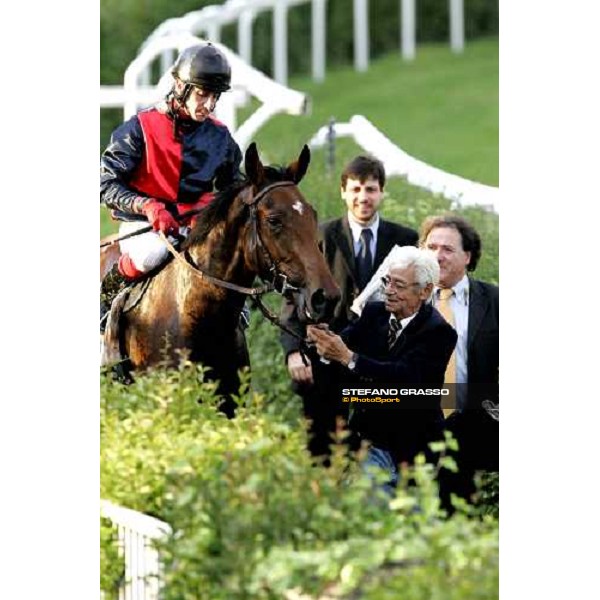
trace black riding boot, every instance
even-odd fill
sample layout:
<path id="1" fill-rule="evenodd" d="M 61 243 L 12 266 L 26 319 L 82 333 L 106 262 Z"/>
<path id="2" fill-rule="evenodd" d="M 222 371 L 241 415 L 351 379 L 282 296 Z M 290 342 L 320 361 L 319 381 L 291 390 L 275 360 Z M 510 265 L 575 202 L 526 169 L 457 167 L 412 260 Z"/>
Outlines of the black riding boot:
<path id="1" fill-rule="evenodd" d="M 112 304 L 112 302 L 119 292 L 127 286 L 127 282 L 118 269 L 118 265 L 116 262 L 108 273 L 107 273 L 102 282 L 100 292 L 100 333 L 104 333 L 107 317 Z"/>

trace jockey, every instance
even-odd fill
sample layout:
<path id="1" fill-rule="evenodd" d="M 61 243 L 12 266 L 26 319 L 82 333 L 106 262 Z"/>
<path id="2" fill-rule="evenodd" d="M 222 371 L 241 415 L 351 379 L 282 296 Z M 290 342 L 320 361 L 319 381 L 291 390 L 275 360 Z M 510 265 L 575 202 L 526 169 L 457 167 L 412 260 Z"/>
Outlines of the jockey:
<path id="1" fill-rule="evenodd" d="M 188 233 L 192 217 L 176 220 L 176 216 L 205 206 L 211 202 L 214 189 L 221 190 L 242 178 L 239 167 L 243 155 L 227 127 L 212 116 L 221 93 L 230 89 L 231 68 L 224 54 L 209 42 L 184 49 L 172 68 L 174 83 L 166 98 L 155 106 L 142 111 L 125 122 L 114 131 L 101 159 L 100 199 L 111 211 L 112 217 L 120 221 L 119 237 L 152 225 L 153 231 L 131 237 L 120 242 L 121 255 L 117 267 L 106 278 L 134 280 L 160 265 L 167 258 L 168 250 L 158 235 L 159 231 L 172 236 L 171 241 Z"/>

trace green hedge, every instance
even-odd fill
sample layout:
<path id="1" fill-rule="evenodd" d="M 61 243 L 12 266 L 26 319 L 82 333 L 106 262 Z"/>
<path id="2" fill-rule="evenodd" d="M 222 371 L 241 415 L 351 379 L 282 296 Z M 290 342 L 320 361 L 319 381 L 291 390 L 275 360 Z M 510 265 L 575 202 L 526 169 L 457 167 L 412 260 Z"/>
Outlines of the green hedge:
<path id="1" fill-rule="evenodd" d="M 334 455 L 333 466 L 327 470 L 312 466 L 305 450 L 305 436 L 294 414 L 282 417 L 269 410 L 267 397 L 242 386 L 239 415 L 230 422 L 215 410 L 214 385 L 202 382 L 202 370 L 185 362 L 176 370 L 157 369 L 126 388 L 105 376 L 101 379 L 101 497 L 168 521 L 174 534 L 160 546 L 165 562 L 166 600 L 221 600 L 282 598 L 285 591 L 295 588 L 315 595 L 334 588 L 349 597 L 392 598 L 401 590 L 403 598 L 495 598 L 498 594 L 498 521 L 489 515 L 477 516 L 465 506 L 449 520 L 442 515 L 433 478 L 436 467 L 422 464 L 402 474 L 404 482 L 413 477 L 418 485 L 402 487 L 390 507 L 374 492 L 367 478 L 340 451 Z M 110 533 L 105 531 L 102 537 L 102 587 L 111 591 L 122 576 L 122 564 L 116 559 Z"/>

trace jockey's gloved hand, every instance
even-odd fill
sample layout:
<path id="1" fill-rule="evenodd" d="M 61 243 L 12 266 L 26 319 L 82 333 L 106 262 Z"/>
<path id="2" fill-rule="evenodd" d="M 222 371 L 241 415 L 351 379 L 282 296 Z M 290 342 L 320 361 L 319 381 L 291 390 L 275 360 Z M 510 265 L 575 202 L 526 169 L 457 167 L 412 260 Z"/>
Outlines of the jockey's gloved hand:
<path id="1" fill-rule="evenodd" d="M 142 211 L 152 226 L 155 231 L 161 231 L 166 235 L 170 233 L 177 233 L 179 229 L 179 225 L 170 212 L 166 209 L 164 204 L 155 200 L 151 200 L 142 207 Z"/>

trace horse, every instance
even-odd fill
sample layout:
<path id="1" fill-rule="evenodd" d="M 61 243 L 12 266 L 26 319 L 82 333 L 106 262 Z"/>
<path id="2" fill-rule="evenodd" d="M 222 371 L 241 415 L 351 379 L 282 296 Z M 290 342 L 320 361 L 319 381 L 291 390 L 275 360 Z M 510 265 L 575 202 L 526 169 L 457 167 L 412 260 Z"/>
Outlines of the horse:
<path id="1" fill-rule="evenodd" d="M 297 187 L 306 173 L 310 160 L 310 151 L 305 144 L 297 160 L 284 167 L 266 166 L 261 163 L 255 143 L 247 148 L 244 159 L 246 179 L 217 194 L 211 204 L 201 212 L 178 253 L 171 247 L 176 259 L 169 262 L 152 278 L 147 281 L 143 295 L 118 317 L 120 346 L 134 371 L 142 370 L 161 364 L 178 364 L 183 350 L 191 361 L 209 367 L 208 377 L 218 381 L 218 392 L 226 399 L 220 409 L 231 417 L 236 407 L 230 396 L 239 390 L 239 369 L 250 366 L 245 336 L 238 322 L 247 296 L 260 296 L 266 289 L 292 296 L 304 322 L 328 322 L 340 297 L 339 288 L 329 269 L 319 248 L 316 212 Z M 105 271 L 118 256 L 113 248 L 111 258 L 100 265 Z M 250 288 L 257 276 L 267 284 L 261 288 Z"/>

